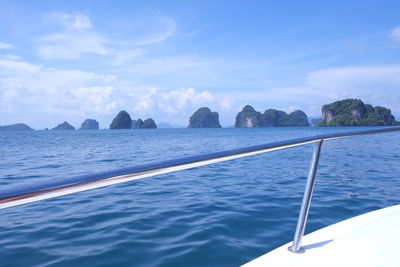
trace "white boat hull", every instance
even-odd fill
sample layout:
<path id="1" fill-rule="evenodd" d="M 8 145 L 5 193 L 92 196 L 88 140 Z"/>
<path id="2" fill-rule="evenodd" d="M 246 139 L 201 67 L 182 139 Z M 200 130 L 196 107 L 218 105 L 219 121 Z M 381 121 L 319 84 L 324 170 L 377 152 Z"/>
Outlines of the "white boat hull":
<path id="1" fill-rule="evenodd" d="M 305 249 L 305 253 L 299 254 L 293 253 L 288 250 L 291 243 L 282 246 L 244 265 L 245 267 L 265 266 L 300 267 L 304 266 L 311 267 L 315 266 L 356 267 L 360 266 L 365 267 L 373 266 L 380 267 L 400 267 L 400 249 L 399 245 L 400 237 L 400 204 L 390 207 L 367 213 L 335 224 L 318 230 L 303 237 L 302 247 Z"/>

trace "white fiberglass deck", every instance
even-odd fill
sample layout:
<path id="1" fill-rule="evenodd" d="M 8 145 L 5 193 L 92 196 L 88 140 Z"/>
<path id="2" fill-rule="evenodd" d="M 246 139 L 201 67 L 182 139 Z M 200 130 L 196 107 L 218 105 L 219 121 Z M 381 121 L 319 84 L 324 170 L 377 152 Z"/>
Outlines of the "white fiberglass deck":
<path id="1" fill-rule="evenodd" d="M 367 267 L 371 266 L 382 267 L 400 267 L 400 250 L 399 246 L 400 234 L 400 204 L 390 207 L 378 210 L 355 217 L 338 223 L 316 231 L 303 237 L 303 247 L 306 251 L 301 254 L 292 253 L 288 249 L 291 243 L 282 246 L 244 265 L 245 267 L 264 266 L 294 266 L 299 267 L 303 266 L 312 267 L 316 266 L 355 267 Z"/>

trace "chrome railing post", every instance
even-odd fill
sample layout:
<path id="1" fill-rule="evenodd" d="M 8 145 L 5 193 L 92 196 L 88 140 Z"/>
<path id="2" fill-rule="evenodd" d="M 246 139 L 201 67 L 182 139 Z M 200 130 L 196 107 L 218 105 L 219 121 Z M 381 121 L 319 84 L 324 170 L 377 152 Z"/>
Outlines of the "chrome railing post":
<path id="1" fill-rule="evenodd" d="M 316 174 L 323 140 L 323 138 L 315 143 L 309 173 L 306 184 L 304 193 L 301 207 L 298 219 L 295 233 L 292 245 L 288 248 L 291 252 L 298 253 L 302 253 L 306 251 L 301 247 L 301 244 L 305 229 L 309 212 L 312 196 L 314 188 Z"/>

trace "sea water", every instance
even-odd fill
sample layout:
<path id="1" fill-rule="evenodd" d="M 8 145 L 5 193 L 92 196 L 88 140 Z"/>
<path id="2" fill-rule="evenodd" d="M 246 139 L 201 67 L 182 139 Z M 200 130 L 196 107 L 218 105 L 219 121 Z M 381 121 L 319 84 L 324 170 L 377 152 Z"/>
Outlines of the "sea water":
<path id="1" fill-rule="evenodd" d="M 12 208 L 0 210 L 0 266 L 236 266 L 247 262 L 291 240 L 293 236 L 312 153 L 313 145 L 306 145 L 140 180 L 46 200 Z M 0 187 L 23 183 L 50 180 L 110 170 L 152 162 L 319 134 L 362 129 L 345 127 L 328 128 L 308 127 L 309 128 L 195 129 L 57 131 L 26 131 L 0 132 Z M 386 133 L 327 141 L 323 145 L 313 201 L 306 230 L 307 233 L 331 224 L 366 212 L 400 203 L 400 133 Z"/>

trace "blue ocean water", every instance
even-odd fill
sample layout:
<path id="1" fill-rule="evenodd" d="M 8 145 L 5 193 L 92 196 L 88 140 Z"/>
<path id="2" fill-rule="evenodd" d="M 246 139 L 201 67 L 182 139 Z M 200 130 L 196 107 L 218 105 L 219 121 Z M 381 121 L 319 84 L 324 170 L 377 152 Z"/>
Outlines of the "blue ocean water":
<path id="1" fill-rule="evenodd" d="M 168 174 L 6 209 L 0 211 L 0 266 L 239 266 L 291 240 L 293 235 L 312 152 L 312 144 L 179 172 Z M 109 130 L 91 131 L 60 131 L 0 132 L 0 186 L 67 177 L 109 170 L 151 162 L 325 133 L 354 130 L 359 128 L 309 128 L 205 129 Z M 386 133 L 324 142 L 317 178 L 317 181 L 306 233 L 350 217 L 388 206 L 400 203 L 400 133 Z"/>

